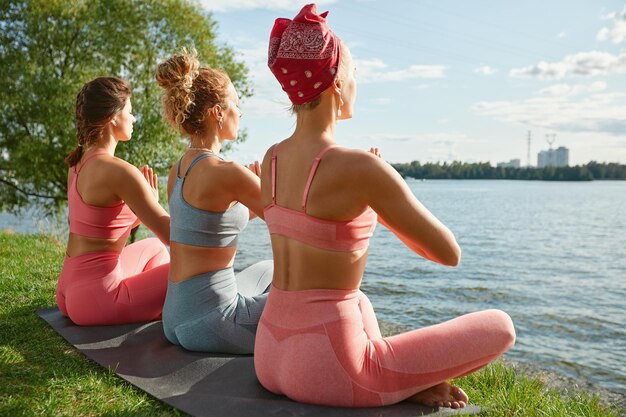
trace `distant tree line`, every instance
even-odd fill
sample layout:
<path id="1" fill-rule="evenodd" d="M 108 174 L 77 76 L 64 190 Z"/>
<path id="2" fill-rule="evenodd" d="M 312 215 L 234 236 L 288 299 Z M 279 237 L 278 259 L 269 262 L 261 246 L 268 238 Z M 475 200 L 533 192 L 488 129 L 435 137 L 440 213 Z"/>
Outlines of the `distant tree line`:
<path id="1" fill-rule="evenodd" d="M 495 167 L 488 162 L 472 163 L 467 163 L 455 161 L 450 163 L 429 163 L 421 164 L 418 160 L 410 163 L 397 163 L 392 165 L 404 178 L 409 177 L 420 179 L 498 179 L 521 180 L 566 181 L 615 180 L 626 180 L 626 165 L 614 163 L 600 163 L 593 161 L 585 165 L 566 167 L 527 168 Z"/>

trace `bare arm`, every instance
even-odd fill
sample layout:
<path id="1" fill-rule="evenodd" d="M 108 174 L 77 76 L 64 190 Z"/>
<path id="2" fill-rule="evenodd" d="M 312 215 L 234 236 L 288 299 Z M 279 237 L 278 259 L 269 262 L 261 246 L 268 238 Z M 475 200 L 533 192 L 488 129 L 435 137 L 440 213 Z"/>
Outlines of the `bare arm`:
<path id="1" fill-rule="evenodd" d="M 118 160 L 110 174 L 111 191 L 119 198 L 124 200 L 146 226 L 164 243 L 169 245 L 170 227 L 170 218 L 168 214 L 158 202 L 156 195 L 158 195 L 158 180 L 149 167 L 144 167 L 140 170 L 124 161 Z"/>
<path id="2" fill-rule="evenodd" d="M 461 250 L 452 232 L 444 225 L 417 200 L 403 179 L 390 165 L 374 155 L 367 155 L 363 160 L 363 170 L 361 170 L 362 185 L 367 203 L 378 213 L 380 222 L 397 236 L 411 250 L 425 258 L 444 265 L 455 266 L 460 262 Z"/>
<path id="3" fill-rule="evenodd" d="M 172 191 L 175 184 L 177 174 L 177 170 L 178 166 L 176 163 L 170 170 L 168 176 L 167 186 L 167 190 L 168 202 L 170 201 Z"/>
<path id="4" fill-rule="evenodd" d="M 233 175 L 230 177 L 232 182 L 228 185 L 229 189 L 233 190 L 235 199 L 245 205 L 254 214 L 264 220 L 263 206 L 261 200 L 261 196 L 260 179 L 258 175 L 251 170 L 256 166 L 260 175 L 260 167 L 257 161 L 253 166 L 253 168 L 247 168 L 235 163 L 232 164 Z"/>
<path id="5" fill-rule="evenodd" d="M 146 181 L 150 187 L 157 201 L 159 200 L 158 187 L 158 178 L 157 174 L 153 172 L 152 168 L 147 165 L 143 165 L 140 169 L 141 174 L 143 175 Z M 138 217 L 136 221 L 133 225 L 133 228 L 141 224 L 142 220 Z"/>
<path id="6" fill-rule="evenodd" d="M 255 175 L 260 178 L 259 179 L 259 199 L 260 197 L 260 184 L 261 170 L 261 166 L 259 162 L 258 161 L 254 161 L 254 162 L 248 165 L 248 169 Z M 252 210 L 250 209 L 249 219 L 251 220 L 256 217 L 257 217 L 256 213 Z M 262 215 L 261 218 L 263 218 Z"/>

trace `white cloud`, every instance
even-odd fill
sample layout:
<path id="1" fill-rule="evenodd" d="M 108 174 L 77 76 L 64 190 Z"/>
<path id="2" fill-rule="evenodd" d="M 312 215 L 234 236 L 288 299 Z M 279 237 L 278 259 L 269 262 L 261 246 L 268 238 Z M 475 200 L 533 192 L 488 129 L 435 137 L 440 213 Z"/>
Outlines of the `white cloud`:
<path id="1" fill-rule="evenodd" d="M 371 146 L 380 147 L 383 158 L 390 161 L 405 162 L 417 159 L 423 162 L 448 161 L 462 160 L 461 154 L 458 150 L 459 146 L 470 145 L 476 141 L 464 133 L 456 132 L 410 133 L 400 134 L 376 133 L 365 135 L 361 135 L 355 140 L 355 144 L 364 142 Z"/>
<path id="2" fill-rule="evenodd" d="M 555 91 L 563 94 L 540 97 L 535 97 L 518 101 L 486 101 L 475 103 L 470 110 L 479 115 L 488 116 L 501 121 L 519 123 L 526 126 L 538 127 L 555 131 L 576 133 L 585 132 L 591 132 L 622 136 L 626 128 L 626 93 L 594 93 L 582 98 L 572 97 L 566 85 L 560 85 Z M 587 92 L 597 91 L 606 87 L 601 84 L 593 85 L 587 86 Z"/>
<path id="3" fill-rule="evenodd" d="M 561 79 L 567 76 L 592 76 L 626 73 L 626 51 L 616 55 L 606 52 L 592 51 L 590 52 L 582 52 L 572 55 L 568 55 L 561 62 L 550 63 L 542 61 L 537 64 L 521 68 L 511 70 L 509 76 L 517 78 L 537 78 L 541 80 Z"/>
<path id="4" fill-rule="evenodd" d="M 468 140 L 468 136 L 466 134 L 457 132 L 436 132 L 434 133 L 414 133 L 400 134 L 378 133 L 363 135 L 359 138 L 368 142 L 426 142 L 436 144 L 450 145 L 460 141 Z"/>
<path id="5" fill-rule="evenodd" d="M 543 89 L 539 91 L 539 95 L 550 96 L 571 96 L 578 95 L 586 93 L 594 93 L 606 90 L 607 86 L 607 83 L 603 81 L 599 81 L 586 85 L 556 84 Z"/>
<path id="6" fill-rule="evenodd" d="M 539 91 L 539 94 L 543 95 L 552 96 L 562 96 L 572 94 L 573 86 L 566 84 L 556 84 L 551 86 L 550 86 Z"/>
<path id="7" fill-rule="evenodd" d="M 236 10 L 268 9 L 273 10 L 298 10 L 306 4 L 310 3 L 310 1 L 304 0 L 227 0 L 200 0 L 200 5 L 209 11 L 218 12 L 224 12 Z M 338 0 L 319 0 L 315 2 L 318 6 L 318 11 L 325 11 L 319 9 L 325 5 L 334 3 Z"/>
<path id="8" fill-rule="evenodd" d="M 355 59 L 355 63 L 357 70 L 357 79 L 359 83 L 370 83 L 396 81 L 403 81 L 411 79 L 428 78 L 443 78 L 446 66 L 438 65 L 412 65 L 408 68 L 397 70 L 390 70 L 387 64 L 379 59 L 369 59 L 367 60 Z"/>
<path id="9" fill-rule="evenodd" d="M 367 100 L 368 105 L 369 104 L 378 105 L 388 105 L 392 103 L 392 99 L 388 97 L 380 97 L 376 98 L 372 98 Z"/>
<path id="10" fill-rule="evenodd" d="M 567 37 L 567 33 L 565 31 L 561 31 L 561 32 L 557 34 L 557 38 L 562 39 L 566 37 Z"/>
<path id="11" fill-rule="evenodd" d="M 603 27 L 597 34 L 596 38 L 600 41 L 605 41 L 609 40 L 616 44 L 620 43 L 626 39 L 626 5 L 621 12 L 613 12 L 606 15 L 601 18 L 607 20 L 613 20 L 613 28 Z"/>
<path id="12" fill-rule="evenodd" d="M 474 72 L 480 74 L 488 76 L 491 75 L 495 74 L 498 70 L 487 65 L 483 65 L 476 68 L 475 68 Z"/>
<path id="13" fill-rule="evenodd" d="M 257 42 L 244 47 L 240 47 L 236 49 L 241 61 L 243 61 L 249 70 L 249 77 L 253 84 L 254 94 L 243 102 L 241 106 L 243 112 L 246 118 L 290 117 L 289 111 L 290 103 L 288 97 L 282 90 L 267 65 L 267 44 L 264 42 Z"/>
<path id="14" fill-rule="evenodd" d="M 607 86 L 607 83 L 603 81 L 592 82 L 587 88 L 587 92 L 594 93 L 606 90 Z"/>

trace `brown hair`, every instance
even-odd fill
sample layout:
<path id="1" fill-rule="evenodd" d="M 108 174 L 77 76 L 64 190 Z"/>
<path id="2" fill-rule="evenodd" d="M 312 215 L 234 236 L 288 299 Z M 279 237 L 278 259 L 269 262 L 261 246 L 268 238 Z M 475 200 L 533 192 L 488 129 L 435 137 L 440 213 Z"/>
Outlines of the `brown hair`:
<path id="1" fill-rule="evenodd" d="M 158 83 L 165 91 L 163 98 L 164 115 L 167 122 L 182 134 L 193 135 L 202 134 L 206 128 L 205 119 L 208 110 L 217 104 L 225 108 L 227 107 L 226 98 L 231 81 L 227 74 L 222 69 L 201 68 L 195 51 L 187 51 L 184 47 L 180 54 L 172 56 L 157 66 L 156 79 Z"/>
<path id="2" fill-rule="evenodd" d="M 341 51 L 337 77 L 340 80 L 344 80 L 348 78 L 349 74 L 352 64 L 352 58 L 349 50 L 347 46 L 338 38 L 337 38 L 340 44 Z M 308 102 L 301 104 L 293 104 L 290 109 L 293 114 L 296 114 L 302 111 L 307 110 L 311 110 L 315 108 L 320 104 L 321 100 L 321 93 L 320 95 Z"/>
<path id="3" fill-rule="evenodd" d="M 85 84 L 77 95 L 75 116 L 76 132 L 78 146 L 66 157 L 65 161 L 71 167 L 76 165 L 81 159 L 85 149 L 99 141 L 102 137 L 105 126 L 117 113 L 123 110 L 127 100 L 131 95 L 131 87 L 129 83 L 117 77 L 99 77 Z"/>

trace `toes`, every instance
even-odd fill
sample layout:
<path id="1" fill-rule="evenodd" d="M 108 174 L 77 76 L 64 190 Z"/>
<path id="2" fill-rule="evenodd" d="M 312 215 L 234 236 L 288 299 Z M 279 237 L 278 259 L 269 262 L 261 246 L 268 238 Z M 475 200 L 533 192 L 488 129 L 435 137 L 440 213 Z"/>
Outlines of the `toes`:
<path id="1" fill-rule="evenodd" d="M 466 406 L 466 403 L 463 401 L 453 401 L 448 404 L 451 404 L 446 406 L 452 408 L 454 409 L 458 409 L 463 408 Z"/>
<path id="2" fill-rule="evenodd" d="M 455 400 L 467 403 L 469 399 L 467 395 L 461 388 L 454 386 L 453 385 L 451 392 L 451 393 L 455 399 Z"/>

